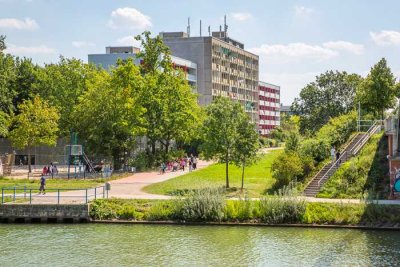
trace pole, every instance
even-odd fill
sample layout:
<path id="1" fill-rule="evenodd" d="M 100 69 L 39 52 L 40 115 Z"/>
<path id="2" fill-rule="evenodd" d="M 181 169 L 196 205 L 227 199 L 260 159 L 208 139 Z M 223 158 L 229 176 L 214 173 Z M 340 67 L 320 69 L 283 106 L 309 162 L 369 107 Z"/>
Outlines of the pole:
<path id="1" fill-rule="evenodd" d="M 103 200 L 105 197 L 105 186 L 103 186 Z"/>
<path id="2" fill-rule="evenodd" d="M 57 203 L 59 206 L 60 202 L 60 189 L 57 189 Z"/>
<path id="3" fill-rule="evenodd" d="M 97 198 L 97 187 L 94 188 L 95 194 L 95 201 Z"/>
<path id="4" fill-rule="evenodd" d="M 16 198 L 16 188 L 14 185 L 14 193 L 13 198 L 13 202 L 15 202 Z"/>
<path id="5" fill-rule="evenodd" d="M 86 205 L 88 202 L 88 189 L 86 189 L 86 196 L 85 194 Z"/>
<path id="6" fill-rule="evenodd" d="M 30 202 L 28 203 L 32 204 L 32 189 L 30 189 Z"/>
<path id="7" fill-rule="evenodd" d="M 4 188 L 2 188 L 2 204 L 4 204 Z"/>
<path id="8" fill-rule="evenodd" d="M 361 113 L 360 105 L 360 101 L 359 100 L 358 107 L 358 120 L 357 127 L 357 131 L 360 132 L 360 127 Z"/>

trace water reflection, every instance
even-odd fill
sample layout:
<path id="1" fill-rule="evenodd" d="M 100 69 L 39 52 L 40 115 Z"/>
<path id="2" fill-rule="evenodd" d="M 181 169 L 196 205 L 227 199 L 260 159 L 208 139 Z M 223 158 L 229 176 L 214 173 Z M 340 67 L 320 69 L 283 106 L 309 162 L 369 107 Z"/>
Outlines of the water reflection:
<path id="1" fill-rule="evenodd" d="M 260 227 L 229 227 L 183 226 L 127 225 L 102 225 L 89 224 L 85 225 L 0 225 L 0 235 L 2 239 L 0 246 L 0 266 L 81 266 L 85 265 L 108 266 L 266 266 L 365 266 L 376 265 L 380 266 L 399 265 L 400 247 L 400 232 L 378 231 L 368 231 L 341 229 L 282 228 Z"/>

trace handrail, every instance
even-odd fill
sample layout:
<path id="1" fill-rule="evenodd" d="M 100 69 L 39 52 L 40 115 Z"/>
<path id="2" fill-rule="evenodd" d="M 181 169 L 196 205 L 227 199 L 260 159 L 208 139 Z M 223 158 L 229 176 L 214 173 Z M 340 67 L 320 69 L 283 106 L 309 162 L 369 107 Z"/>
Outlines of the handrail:
<path id="1" fill-rule="evenodd" d="M 355 144 L 351 150 L 352 154 L 353 155 L 357 154 L 359 151 L 363 146 L 369 139 L 371 135 L 375 133 L 378 129 L 378 125 L 380 129 L 383 120 L 376 120 L 372 126 L 368 129 L 363 138 L 362 138 Z M 379 126 L 378 124 L 379 122 Z"/>
<path id="2" fill-rule="evenodd" d="M 321 172 L 327 165 L 331 164 L 332 161 L 327 162 L 329 163 L 324 164 L 322 168 L 318 171 L 308 183 L 305 187 L 306 189 L 314 180 Z M 355 133 L 357 134 L 354 134 L 352 138 L 346 143 L 344 149 L 343 147 L 342 151 L 345 151 L 348 147 L 359 134 L 360 133 Z"/>
<path id="3" fill-rule="evenodd" d="M 372 126 L 371 124 L 371 126 L 361 139 L 352 147 L 351 152 L 352 155 L 355 155 L 369 139 L 370 136 L 378 129 L 377 125 L 378 121 L 380 123 L 383 121 L 379 120 L 376 120 Z M 331 171 L 334 166 L 338 166 L 341 161 L 342 157 L 345 155 L 347 156 L 348 151 L 345 151 L 339 158 L 339 159 L 335 161 L 335 162 L 325 173 L 318 182 L 318 186 L 320 187 L 321 182 L 325 180 L 327 175 Z M 359 146 L 359 148 L 354 154 L 354 149 L 358 146 Z M 372 130 L 376 129 L 375 130 L 375 131 Z"/>
<path id="4" fill-rule="evenodd" d="M 320 186 L 321 181 L 323 181 L 324 180 L 326 175 L 332 170 L 332 168 L 339 165 L 341 161 L 343 156 L 345 155 L 347 156 L 348 151 L 344 151 L 340 156 L 332 165 L 325 173 L 318 182 L 318 186 Z"/>
<path id="5" fill-rule="evenodd" d="M 106 188 L 106 185 L 89 188 L 46 188 L 46 192 L 50 195 L 43 195 L 39 197 L 42 198 L 49 199 L 54 198 L 54 203 L 60 204 L 60 199 L 70 198 L 74 198 L 83 199 L 86 205 L 92 196 L 95 199 L 97 199 L 99 195 L 101 199 L 102 198 L 108 197 L 108 192 Z M 5 204 L 5 198 L 10 198 L 13 200 L 10 202 L 15 202 L 19 198 L 29 202 L 29 204 L 32 204 L 32 197 L 38 197 L 34 192 L 40 191 L 36 188 L 19 187 L 15 186 L 16 187 L 5 187 L 1 188 L 1 200 L 0 204 Z M 61 196 L 61 192 L 72 192 L 81 191 L 85 193 L 81 195 L 67 195 Z M 12 193 L 7 193 L 7 191 L 12 191 Z M 94 194 L 90 192 L 90 191 L 94 191 Z M 103 190 L 97 190 L 101 188 Z M 20 190 L 22 192 L 16 192 Z"/>

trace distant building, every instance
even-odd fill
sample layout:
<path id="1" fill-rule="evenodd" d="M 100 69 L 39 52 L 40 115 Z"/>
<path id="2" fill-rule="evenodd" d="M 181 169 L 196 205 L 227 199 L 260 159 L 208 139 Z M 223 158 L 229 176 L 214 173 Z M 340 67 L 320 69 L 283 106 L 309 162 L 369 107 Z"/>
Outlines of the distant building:
<path id="1" fill-rule="evenodd" d="M 164 43 L 170 48 L 172 55 L 184 58 L 196 63 L 198 68 L 197 84 L 199 104 L 204 106 L 210 104 L 216 96 L 220 96 L 227 97 L 233 100 L 240 102 L 250 116 L 253 122 L 258 122 L 258 87 L 259 65 L 259 57 L 256 55 L 244 50 L 244 44 L 226 36 L 224 31 L 214 32 L 209 36 L 204 37 L 200 36 L 196 37 L 190 37 L 186 32 L 161 32 L 160 35 L 163 39 Z"/>
<path id="2" fill-rule="evenodd" d="M 280 88 L 279 86 L 260 81 L 258 86 L 259 90 L 259 131 L 262 136 L 267 136 L 271 130 L 279 126 L 280 124 Z"/>
<path id="3" fill-rule="evenodd" d="M 289 116 L 293 115 L 293 112 L 291 110 L 291 106 L 281 104 L 280 109 L 281 114 L 282 116 L 285 115 Z"/>
<path id="4" fill-rule="evenodd" d="M 113 67 L 115 67 L 118 59 L 127 60 L 125 59 L 132 58 L 137 66 L 141 64 L 141 59 L 136 57 L 136 55 L 141 49 L 131 46 L 126 46 L 124 47 L 106 47 L 106 54 L 88 54 L 88 62 L 104 68 L 104 69 L 109 70 Z M 186 74 L 186 78 L 191 86 L 196 89 L 197 85 L 197 64 L 189 60 L 188 60 L 174 56 L 171 56 L 171 59 L 174 66 L 176 68 L 182 69 Z"/>

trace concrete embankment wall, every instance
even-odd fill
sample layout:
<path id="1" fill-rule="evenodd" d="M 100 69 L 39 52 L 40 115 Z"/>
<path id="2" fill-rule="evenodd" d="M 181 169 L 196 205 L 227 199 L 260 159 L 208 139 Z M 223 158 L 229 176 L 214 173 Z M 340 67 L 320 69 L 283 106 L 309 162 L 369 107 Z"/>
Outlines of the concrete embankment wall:
<path id="1" fill-rule="evenodd" d="M 0 205 L 0 222 L 22 222 L 75 222 L 73 223 L 81 222 L 85 222 L 89 221 L 89 209 L 87 204 L 67 205 L 36 205 L 14 204 L 8 204 L 4 205 Z"/>

